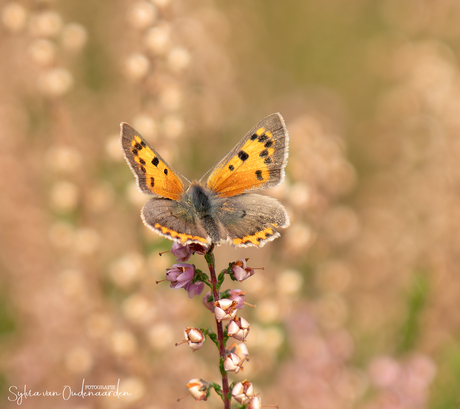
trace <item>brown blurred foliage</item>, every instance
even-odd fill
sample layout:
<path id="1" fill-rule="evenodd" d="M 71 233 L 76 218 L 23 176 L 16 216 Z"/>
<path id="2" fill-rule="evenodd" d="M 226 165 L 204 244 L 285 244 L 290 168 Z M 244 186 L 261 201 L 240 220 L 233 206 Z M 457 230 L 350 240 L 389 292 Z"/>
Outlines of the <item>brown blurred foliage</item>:
<path id="1" fill-rule="evenodd" d="M 190 301 L 185 292 L 155 284 L 175 259 L 157 254 L 172 244 L 144 228 L 138 213 L 147 197 L 139 193 L 118 144 L 118 124 L 123 120 L 136 127 L 175 168 L 195 180 L 223 157 L 256 122 L 272 112 L 282 112 L 290 132 L 290 155 L 285 184 L 267 193 L 278 198 L 287 207 L 292 223 L 279 239 L 260 249 L 219 248 L 215 253 L 219 269 L 248 256 L 250 265 L 266 267 L 239 287 L 247 291 L 247 300 L 258 308 L 243 310 L 252 326 L 247 343 L 252 359 L 233 380 L 251 379 L 265 404 L 279 404 L 281 408 L 316 408 L 409 409 L 457 407 L 460 394 L 459 238 L 460 224 L 460 70 L 460 2 L 453 0 L 302 1 L 118 0 L 108 2 L 49 0 L 3 0 L 0 4 L 0 346 L 0 406 L 17 407 L 9 388 L 61 392 L 65 384 L 79 392 L 82 383 L 99 385 L 119 384 L 132 395 L 121 399 L 38 397 L 24 398 L 23 408 L 167 408 L 222 407 L 215 395 L 208 403 L 195 403 L 190 397 L 176 404 L 191 377 L 219 382 L 216 351 L 208 345 L 194 354 L 184 346 L 175 348 L 185 326 L 212 326 L 212 317 L 197 298 Z"/>

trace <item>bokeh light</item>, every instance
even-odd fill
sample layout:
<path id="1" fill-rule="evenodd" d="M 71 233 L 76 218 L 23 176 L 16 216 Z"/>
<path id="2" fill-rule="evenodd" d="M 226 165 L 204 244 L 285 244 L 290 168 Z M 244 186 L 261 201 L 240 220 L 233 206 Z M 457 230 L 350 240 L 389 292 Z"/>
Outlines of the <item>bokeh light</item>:
<path id="1" fill-rule="evenodd" d="M 197 298 L 190 301 L 185 291 L 172 291 L 166 283 L 157 283 L 175 260 L 170 254 L 157 255 L 172 243 L 148 231 L 138 215 L 148 197 L 140 193 L 122 154 L 118 139 L 120 121 L 133 125 L 175 169 L 194 181 L 217 163 L 253 125 L 272 112 L 282 112 L 290 134 L 290 154 L 284 184 L 265 192 L 284 203 L 292 225 L 263 249 L 218 248 L 215 253 L 219 270 L 244 257 L 250 267 L 265 267 L 236 288 L 246 290 L 245 318 L 252 324 L 247 343 L 251 355 L 244 372 L 229 377 L 236 382 L 249 378 L 266 405 L 305 409 L 449 409 L 458 407 L 460 396 L 460 316 L 457 305 L 460 298 L 460 167 L 460 3 L 454 0 L 424 2 L 419 0 L 333 1 L 261 1 L 149 0 L 97 2 L 89 1 L 16 0 L 0 2 L 0 191 L 0 401 L 17 407 L 8 388 L 12 385 L 37 391 L 61 391 L 65 384 L 78 391 L 82 384 L 117 385 L 133 394 L 127 399 L 92 398 L 68 400 L 44 397 L 24 399 L 22 408 L 172 408 L 194 377 L 219 382 L 216 351 L 207 344 L 193 355 L 187 347 L 176 347 L 186 326 L 213 326 L 213 317 Z M 192 398 L 181 400 L 181 409 L 197 407 Z M 215 396 L 204 406 L 222 408 Z"/>

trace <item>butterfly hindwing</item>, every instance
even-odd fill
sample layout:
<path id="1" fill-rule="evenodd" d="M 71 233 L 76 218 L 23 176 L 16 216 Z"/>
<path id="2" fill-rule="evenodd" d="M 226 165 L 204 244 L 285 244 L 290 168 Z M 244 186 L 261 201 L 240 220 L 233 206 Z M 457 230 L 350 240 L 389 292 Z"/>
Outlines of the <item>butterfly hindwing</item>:
<path id="1" fill-rule="evenodd" d="M 197 243 L 207 246 L 211 245 L 211 239 L 193 210 L 186 203 L 163 198 L 154 197 L 147 201 L 142 209 L 141 214 L 142 219 L 147 226 L 161 235 L 169 239 L 179 242 L 184 245 L 193 243 Z"/>
<path id="2" fill-rule="evenodd" d="M 136 130 L 126 123 L 121 123 L 121 143 L 125 157 L 130 167 L 137 179 L 138 185 L 142 192 L 149 194 L 153 194 L 174 200 L 179 200 L 184 190 L 184 186 L 177 172 L 165 161 L 161 157 L 144 139 Z"/>
<path id="3" fill-rule="evenodd" d="M 284 180 L 284 169 L 287 163 L 288 151 L 288 133 L 283 118 L 278 112 L 265 118 L 250 130 L 246 135 L 218 164 L 212 171 L 205 185 L 221 197 L 228 197 L 237 195 L 246 191 L 267 188 L 276 186 Z"/>
<path id="4" fill-rule="evenodd" d="M 227 241 L 238 247 L 246 247 L 250 246 L 261 247 L 267 242 L 273 240 L 279 236 L 278 228 L 287 228 L 290 223 L 289 218 L 285 209 L 276 199 L 270 197 L 252 193 L 248 193 L 232 197 L 225 198 L 221 198 L 216 216 L 227 235 Z"/>

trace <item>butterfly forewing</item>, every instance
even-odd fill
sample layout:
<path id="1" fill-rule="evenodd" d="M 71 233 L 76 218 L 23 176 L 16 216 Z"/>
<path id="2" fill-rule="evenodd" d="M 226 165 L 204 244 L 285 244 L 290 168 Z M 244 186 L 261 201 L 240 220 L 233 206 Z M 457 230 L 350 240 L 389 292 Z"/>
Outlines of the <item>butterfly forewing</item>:
<path id="1" fill-rule="evenodd" d="M 184 186 L 179 176 L 144 139 L 136 130 L 126 123 L 121 123 L 121 142 L 125 157 L 137 180 L 139 187 L 144 193 L 156 195 L 174 200 L 179 200 L 184 190 Z"/>
<path id="2" fill-rule="evenodd" d="M 287 163 L 288 149 L 288 133 L 283 118 L 278 112 L 265 118 L 250 130 L 246 135 L 219 163 L 212 171 L 207 181 L 207 187 L 222 197 L 228 197 L 237 195 L 247 191 L 277 186 L 284 178 L 284 169 Z"/>

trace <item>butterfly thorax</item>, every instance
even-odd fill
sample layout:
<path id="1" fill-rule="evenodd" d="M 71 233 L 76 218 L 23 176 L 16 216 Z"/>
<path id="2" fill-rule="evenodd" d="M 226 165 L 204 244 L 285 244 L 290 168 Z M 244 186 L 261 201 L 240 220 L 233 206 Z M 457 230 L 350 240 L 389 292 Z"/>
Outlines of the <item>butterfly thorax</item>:
<path id="1" fill-rule="evenodd" d="M 184 201 L 190 205 L 193 209 L 200 219 L 207 216 L 212 216 L 212 208 L 211 203 L 213 195 L 212 191 L 197 182 L 193 182 L 187 189 L 184 194 Z"/>
<path id="2" fill-rule="evenodd" d="M 193 208 L 193 212 L 199 220 L 204 228 L 210 236 L 214 242 L 218 242 L 220 237 L 218 224 L 215 218 L 215 214 L 216 208 L 215 203 L 216 195 L 211 190 L 197 182 L 193 182 L 186 190 L 183 196 L 183 201 Z"/>

